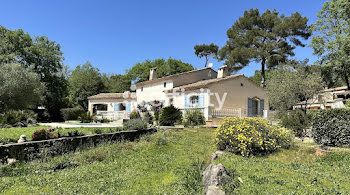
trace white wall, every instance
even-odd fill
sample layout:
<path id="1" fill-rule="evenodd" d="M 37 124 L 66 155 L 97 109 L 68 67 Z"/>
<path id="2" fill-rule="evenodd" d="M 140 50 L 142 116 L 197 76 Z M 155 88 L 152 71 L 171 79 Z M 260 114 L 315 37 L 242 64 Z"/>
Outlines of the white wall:
<path id="1" fill-rule="evenodd" d="M 166 96 L 164 92 L 164 90 L 168 90 L 173 88 L 173 80 L 166 80 L 168 81 L 163 81 L 148 85 L 147 85 L 141 87 L 137 87 L 136 92 L 137 102 L 139 103 L 144 102 L 142 101 L 149 102 L 155 100 L 161 100 L 165 101 L 166 100 Z M 166 82 L 166 87 L 164 87 L 164 82 Z M 141 91 L 141 88 L 143 87 L 143 91 Z"/>

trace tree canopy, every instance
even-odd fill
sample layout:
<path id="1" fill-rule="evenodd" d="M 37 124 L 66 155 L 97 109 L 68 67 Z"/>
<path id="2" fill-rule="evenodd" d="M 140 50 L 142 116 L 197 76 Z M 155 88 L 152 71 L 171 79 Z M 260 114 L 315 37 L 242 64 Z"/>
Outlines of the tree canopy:
<path id="1" fill-rule="evenodd" d="M 350 2 L 347 0 L 332 0 L 324 3 L 324 4 L 321 10 L 317 15 L 318 18 L 315 24 L 312 25 L 312 30 L 316 32 L 312 39 L 311 46 L 314 50 L 314 54 L 318 55 L 320 58 L 318 63 L 326 67 L 331 67 L 325 70 L 329 71 L 328 75 L 330 79 L 334 73 L 337 77 L 342 79 L 350 90 L 349 74 L 350 75 L 350 8 Z"/>
<path id="2" fill-rule="evenodd" d="M 63 74 L 62 75 L 63 63 L 62 51 L 61 53 L 60 45 L 52 41 L 48 40 L 48 38 L 44 36 L 36 37 L 31 37 L 28 33 L 24 33 L 22 29 L 14 30 L 10 30 L 0 25 L 0 64 L 9 63 L 18 63 L 27 68 L 29 67 L 40 76 L 40 81 L 44 83 L 45 87 L 43 104 L 50 115 L 50 119 L 60 119 L 60 109 L 63 105 L 63 99 L 67 94 L 66 88 L 67 84 Z"/>
<path id="3" fill-rule="evenodd" d="M 129 79 L 134 81 L 137 82 L 141 82 L 149 80 L 150 69 L 153 68 L 157 68 L 157 73 L 158 77 L 162 77 L 171 75 L 184 72 L 190 71 L 194 69 L 192 65 L 187 63 L 185 63 L 180 60 L 170 58 L 167 60 L 163 59 L 147 60 L 143 62 L 135 64 L 132 68 L 126 71 L 126 75 Z"/>
<path id="4" fill-rule="evenodd" d="M 225 46 L 219 50 L 219 55 L 221 60 L 225 60 L 225 64 L 229 67 L 231 71 L 237 71 L 243 68 L 253 61 L 260 62 L 262 79 L 261 84 L 264 88 L 265 84 L 265 67 L 270 68 L 277 66 L 280 63 L 286 62 L 289 56 L 293 56 L 295 55 L 293 51 L 297 46 L 305 46 L 300 38 L 307 40 L 311 35 L 308 24 L 307 26 L 308 19 L 302 16 L 297 12 L 288 17 L 274 10 L 272 11 L 268 10 L 264 13 L 260 14 L 258 9 L 250 9 L 249 11 L 245 11 L 243 16 L 239 18 L 227 32 L 228 40 Z"/>
<path id="5" fill-rule="evenodd" d="M 0 67 L 0 113 L 2 113 L 11 110 L 16 110 L 32 108 L 42 100 L 41 96 L 42 96 L 44 89 L 44 85 L 40 81 L 39 75 L 32 71 L 28 68 L 24 68 L 21 64 L 14 64 L 1 64 Z"/>
<path id="6" fill-rule="evenodd" d="M 219 47 L 216 45 L 212 43 L 210 45 L 204 44 L 194 46 L 195 51 L 195 55 L 199 57 L 200 58 L 205 57 L 205 68 L 207 65 L 209 56 L 210 57 L 216 57 L 218 52 Z"/>
<path id="7" fill-rule="evenodd" d="M 92 66 L 90 62 L 86 62 L 86 63 L 82 65 L 78 65 L 72 72 L 71 76 L 69 79 L 69 99 L 73 106 L 80 106 L 86 110 L 88 109 L 88 97 L 99 93 L 104 91 L 104 85 L 100 74 L 98 69 Z"/>
<path id="8" fill-rule="evenodd" d="M 102 79 L 104 83 L 105 88 L 105 92 L 114 93 L 121 93 L 126 91 L 130 91 L 131 81 L 126 75 L 116 74 L 114 74 L 110 75 L 104 74 L 102 75 Z"/>
<path id="9" fill-rule="evenodd" d="M 323 87 L 321 80 L 320 71 L 317 71 L 312 67 L 299 64 L 295 64 L 291 66 L 284 65 L 275 70 L 270 72 L 271 76 L 269 80 L 267 80 L 267 84 L 266 88 L 268 93 L 270 105 L 279 112 L 283 112 L 291 108 L 296 105 L 300 102 L 305 101 L 305 105 L 307 104 L 306 100 L 312 99 L 314 94 L 317 94 Z"/>

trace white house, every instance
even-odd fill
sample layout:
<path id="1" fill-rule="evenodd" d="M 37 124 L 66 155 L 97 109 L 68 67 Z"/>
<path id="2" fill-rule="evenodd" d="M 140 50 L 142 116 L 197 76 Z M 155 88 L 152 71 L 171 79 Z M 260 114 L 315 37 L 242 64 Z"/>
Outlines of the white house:
<path id="1" fill-rule="evenodd" d="M 122 102 L 129 100 L 131 104 L 130 109 L 127 113 L 137 108 L 137 105 L 145 105 L 150 109 L 152 102 L 156 100 L 167 106 L 171 104 L 180 109 L 184 112 L 191 109 L 199 109 L 203 112 L 208 123 L 215 124 L 219 123 L 222 117 L 231 116 L 267 116 L 268 106 L 268 98 L 264 89 L 243 75 L 229 75 L 226 66 L 222 66 L 217 72 L 209 67 L 173 75 L 160 78 L 157 77 L 157 70 L 154 68 L 150 70 L 150 76 L 148 81 L 137 83 L 136 88 L 135 99 L 125 95 L 122 99 L 120 93 L 118 98 L 111 99 L 107 94 L 100 94 L 89 98 L 89 104 L 90 112 L 94 113 L 93 107 L 97 104 L 112 104 L 103 111 L 95 111 L 97 113 L 116 116 L 112 113 L 123 111 L 112 106 L 117 102 Z M 126 119 L 129 116 L 125 115 Z"/>

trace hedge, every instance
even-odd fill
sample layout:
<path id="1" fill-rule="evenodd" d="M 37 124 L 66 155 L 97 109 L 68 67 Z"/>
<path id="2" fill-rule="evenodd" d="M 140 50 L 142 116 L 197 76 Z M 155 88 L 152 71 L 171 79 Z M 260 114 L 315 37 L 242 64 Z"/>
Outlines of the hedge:
<path id="1" fill-rule="evenodd" d="M 321 144 L 327 146 L 341 146 L 350 147 L 350 109 L 329 109 L 327 110 L 322 110 L 312 111 L 308 113 L 310 115 L 312 124 L 312 135 L 316 143 Z"/>

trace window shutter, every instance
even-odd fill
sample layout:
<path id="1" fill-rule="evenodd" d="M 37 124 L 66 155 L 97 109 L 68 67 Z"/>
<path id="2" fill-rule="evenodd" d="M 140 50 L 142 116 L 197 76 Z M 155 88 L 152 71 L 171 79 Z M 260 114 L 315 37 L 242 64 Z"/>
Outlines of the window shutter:
<path id="1" fill-rule="evenodd" d="M 252 117 L 253 116 L 252 111 L 252 99 L 250 98 L 248 98 L 248 117 Z"/>
<path id="2" fill-rule="evenodd" d="M 202 94 L 200 94 L 199 97 L 198 107 L 204 107 L 204 95 Z"/>
<path id="3" fill-rule="evenodd" d="M 264 99 L 261 99 L 260 102 L 260 115 L 263 116 L 264 114 Z"/>
<path id="4" fill-rule="evenodd" d="M 119 103 L 117 102 L 115 102 L 114 105 L 114 111 L 118 111 L 118 107 Z"/>
<path id="5" fill-rule="evenodd" d="M 128 113 L 129 114 L 130 114 L 130 110 L 131 104 L 129 101 L 126 105 L 126 109 Z"/>
<path id="6" fill-rule="evenodd" d="M 185 108 L 188 108 L 189 106 L 189 99 L 187 95 L 185 95 Z"/>

